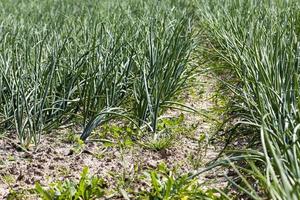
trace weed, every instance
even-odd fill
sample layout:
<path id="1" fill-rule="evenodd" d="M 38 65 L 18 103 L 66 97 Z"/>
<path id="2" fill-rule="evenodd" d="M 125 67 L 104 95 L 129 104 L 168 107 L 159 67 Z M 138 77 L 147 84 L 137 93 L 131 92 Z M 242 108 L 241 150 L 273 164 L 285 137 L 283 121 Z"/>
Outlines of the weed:
<path id="1" fill-rule="evenodd" d="M 164 200 L 173 199 L 216 199 L 220 198 L 220 194 L 216 191 L 212 190 L 206 190 L 208 191 L 203 190 L 197 182 L 197 179 L 188 179 L 188 175 L 184 175 L 178 176 L 174 170 L 169 170 L 164 164 L 160 164 L 157 170 L 152 170 L 145 174 L 146 179 L 149 181 L 150 190 L 146 191 L 142 191 L 139 195 L 140 199 L 160 199 Z"/>
<path id="2" fill-rule="evenodd" d="M 43 199 L 46 200 L 60 199 L 63 200 L 63 199 L 68 200 L 77 200 L 82 199 L 86 200 L 93 199 L 98 199 L 104 197 L 105 192 L 104 194 L 105 183 L 102 179 L 95 176 L 89 176 L 88 172 L 88 168 L 85 167 L 81 175 L 79 182 L 77 183 L 67 180 L 63 182 L 59 182 L 51 184 L 49 189 L 45 189 L 38 183 L 37 182 L 35 186 L 37 194 Z"/>

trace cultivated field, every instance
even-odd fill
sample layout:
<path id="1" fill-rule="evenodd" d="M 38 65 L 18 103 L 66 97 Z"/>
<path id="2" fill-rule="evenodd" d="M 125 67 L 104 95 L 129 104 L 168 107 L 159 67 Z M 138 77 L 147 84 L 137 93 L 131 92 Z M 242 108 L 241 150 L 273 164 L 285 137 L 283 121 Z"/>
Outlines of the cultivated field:
<path id="1" fill-rule="evenodd" d="M 84 1 L 66 0 L 28 0 L 2 0 L 0 4 L 0 199 L 31 199 L 60 200 L 115 199 L 183 200 L 202 199 L 261 199 L 296 200 L 300 199 L 300 79 L 300 3 L 296 0 L 147 0 L 88 0 Z"/>

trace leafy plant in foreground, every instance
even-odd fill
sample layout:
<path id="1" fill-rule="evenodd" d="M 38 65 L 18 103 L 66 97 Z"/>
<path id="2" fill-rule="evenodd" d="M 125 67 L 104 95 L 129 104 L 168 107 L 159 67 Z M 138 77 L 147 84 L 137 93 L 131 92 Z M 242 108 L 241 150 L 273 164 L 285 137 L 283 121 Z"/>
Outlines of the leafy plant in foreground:
<path id="1" fill-rule="evenodd" d="M 174 200 L 203 199 L 219 199 L 220 197 L 217 191 L 211 190 L 202 190 L 198 182 L 197 178 L 192 179 L 191 180 L 187 174 L 185 175 L 178 176 L 174 170 L 169 170 L 164 164 L 160 164 L 157 170 L 153 170 L 146 173 L 145 175 L 149 182 L 150 190 L 146 191 L 142 191 L 139 195 L 139 199 L 160 200 Z"/>
<path id="2" fill-rule="evenodd" d="M 85 200 L 100 199 L 98 198 L 104 197 L 105 192 L 104 191 L 105 185 L 104 180 L 95 176 L 90 177 L 88 174 L 88 169 L 89 168 L 85 167 L 81 175 L 80 179 L 78 183 L 73 182 L 68 180 L 51 184 L 49 189 L 45 189 L 38 183 L 37 182 L 35 187 L 37 193 L 42 199 L 47 200 Z"/>

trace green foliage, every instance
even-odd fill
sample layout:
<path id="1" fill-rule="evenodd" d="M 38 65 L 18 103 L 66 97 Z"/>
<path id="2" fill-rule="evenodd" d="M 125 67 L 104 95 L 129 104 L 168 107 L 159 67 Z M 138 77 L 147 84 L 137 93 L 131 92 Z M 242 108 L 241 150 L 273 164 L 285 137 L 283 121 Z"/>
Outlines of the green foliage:
<path id="1" fill-rule="evenodd" d="M 45 189 L 38 183 L 37 182 L 35 188 L 37 193 L 42 199 L 47 200 L 55 200 L 53 199 L 62 200 L 83 200 L 98 199 L 102 197 L 104 197 L 104 192 L 105 184 L 103 180 L 95 176 L 90 177 L 88 173 L 88 169 L 89 168 L 85 167 L 81 175 L 79 182 L 77 183 L 67 180 L 64 181 L 51 184 L 49 189 Z"/>
<path id="2" fill-rule="evenodd" d="M 247 159 L 248 167 L 235 166 L 244 185 L 242 186 L 234 180 L 230 180 L 243 193 L 253 199 L 299 199 L 299 156 L 300 144 L 298 139 L 300 118 L 299 80 L 300 68 L 299 55 L 300 17 L 299 13 L 300 7 L 299 1 L 288 1 L 266 0 L 259 1 L 243 0 L 203 1 L 200 10 L 203 15 L 204 23 L 209 29 L 209 37 L 218 55 L 226 64 L 225 66 L 233 72 L 237 80 L 235 84 L 227 84 L 235 95 L 231 102 L 234 107 L 230 107 L 241 123 L 251 126 L 254 138 L 259 138 L 259 147 L 254 150 L 240 151 L 240 155 L 231 157 L 231 161 Z M 260 187 L 254 187 L 252 183 L 256 181 Z"/>
<path id="3" fill-rule="evenodd" d="M 23 200 L 25 196 L 28 197 L 32 196 L 35 197 L 33 194 L 35 192 L 31 190 L 27 190 L 23 189 L 25 190 L 18 188 L 20 189 L 14 189 L 12 188 L 9 193 L 6 197 L 5 199 L 8 200 Z"/>
<path id="4" fill-rule="evenodd" d="M 198 138 L 197 141 L 198 144 L 196 152 L 192 152 L 188 155 L 188 159 L 191 164 L 195 170 L 196 169 L 197 169 L 204 165 L 203 164 L 205 163 L 203 162 L 204 158 L 206 155 L 209 142 L 208 139 L 204 133 L 200 133 Z"/>
<path id="5" fill-rule="evenodd" d="M 185 81 L 193 74 L 188 62 L 195 43 L 192 28 L 193 21 L 191 16 L 193 12 L 193 8 L 182 0 L 170 1 L 144 1 L 140 0 L 126 1 L 100 1 L 92 0 L 75 2 L 68 0 L 58 1 L 52 0 L 45 2 L 32 1 L 28 2 L 18 1 L 2 1 L 0 5 L 1 11 L 0 18 L 1 22 L 0 29 L 0 128 L 10 128 L 15 129 L 22 145 L 28 147 L 32 142 L 38 145 L 41 133 L 52 130 L 61 125 L 73 121 L 80 122 L 84 128 L 81 139 L 86 140 L 96 126 L 101 125 L 115 117 L 119 117 L 127 119 L 140 128 L 145 126 L 155 133 L 158 117 L 164 112 L 162 108 L 172 105 L 170 101 L 185 85 Z"/>
<path id="6" fill-rule="evenodd" d="M 142 145 L 147 148 L 157 151 L 160 151 L 168 148 L 172 146 L 178 134 L 184 132 L 183 124 L 184 116 L 183 114 L 180 114 L 179 117 L 165 118 L 160 119 L 159 123 L 157 125 L 157 129 L 158 131 L 152 135 L 146 135 L 146 136 L 142 142 Z"/>
<path id="7" fill-rule="evenodd" d="M 72 144 L 78 142 L 79 138 L 80 140 L 79 135 L 76 134 L 72 131 L 68 131 L 65 136 L 64 134 L 62 139 L 64 142 Z"/>
<path id="8" fill-rule="evenodd" d="M 149 182 L 150 187 L 150 191 L 144 191 L 139 194 L 139 199 L 160 200 L 171 200 L 176 199 L 180 200 L 197 199 L 220 199 L 221 197 L 217 191 L 211 190 L 206 191 L 202 190 L 199 184 L 197 179 L 190 179 L 188 175 L 184 175 L 178 176 L 175 170 L 169 170 L 164 164 L 160 164 L 157 170 L 153 170 L 145 174 L 145 176 Z"/>

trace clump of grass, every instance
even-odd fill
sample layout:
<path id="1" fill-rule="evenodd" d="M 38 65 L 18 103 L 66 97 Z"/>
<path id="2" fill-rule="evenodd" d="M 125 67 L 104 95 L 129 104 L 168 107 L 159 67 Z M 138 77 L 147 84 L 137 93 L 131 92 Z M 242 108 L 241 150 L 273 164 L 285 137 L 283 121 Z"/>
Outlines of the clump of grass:
<path id="1" fill-rule="evenodd" d="M 174 142 L 175 137 L 172 133 L 168 133 L 167 130 L 164 130 L 157 133 L 155 133 L 152 137 L 152 135 L 145 139 L 144 140 L 142 143 L 143 146 L 147 148 L 155 151 L 159 151 L 164 150 L 172 146 Z"/>

